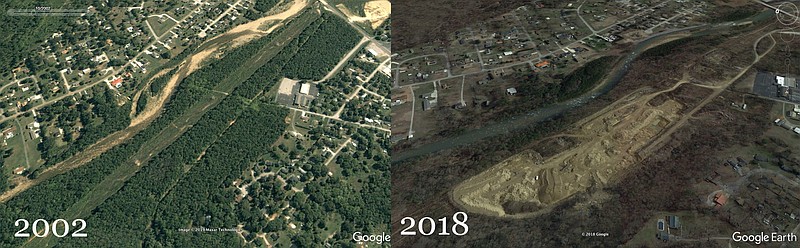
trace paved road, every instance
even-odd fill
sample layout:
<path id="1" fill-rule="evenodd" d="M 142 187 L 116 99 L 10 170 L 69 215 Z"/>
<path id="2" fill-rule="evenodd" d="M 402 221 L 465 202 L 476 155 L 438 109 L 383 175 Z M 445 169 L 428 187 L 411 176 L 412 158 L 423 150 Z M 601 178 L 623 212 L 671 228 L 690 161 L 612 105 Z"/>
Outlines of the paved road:
<path id="1" fill-rule="evenodd" d="M 349 20 L 346 15 L 343 14 L 339 9 L 334 6 L 330 5 L 327 1 L 323 0 L 319 1 L 328 8 L 331 12 L 344 20 L 365 37 L 367 37 L 371 41 L 375 43 L 381 51 L 382 50 L 385 54 L 391 54 L 391 50 L 382 42 L 374 39 L 373 35 L 363 30 L 363 28 Z"/>
<path id="2" fill-rule="evenodd" d="M 410 87 L 427 84 L 432 82 L 460 77 L 466 75 L 472 75 L 489 72 L 489 71 L 493 70 L 510 68 L 515 66 L 527 64 L 540 61 L 542 57 L 545 57 L 553 55 L 561 49 L 554 51 L 550 51 L 547 53 L 541 54 L 538 58 L 504 64 L 500 66 L 486 68 L 482 68 L 481 71 L 472 73 L 455 75 L 450 75 L 446 77 L 438 79 L 403 85 L 401 86 L 396 83 L 394 87 Z M 578 44 L 583 40 L 591 37 L 610 29 L 618 24 L 626 22 L 645 14 L 649 13 L 649 10 L 667 3 L 674 0 L 665 0 L 648 9 L 642 11 L 625 19 L 619 21 L 604 28 L 597 30 L 586 36 L 566 45 L 558 45 L 561 47 L 570 47 Z M 415 57 L 416 58 L 431 56 L 438 56 L 442 53 L 435 53 L 437 54 L 421 55 Z M 484 67 L 482 62 L 480 66 Z M 451 70 L 448 66 L 448 72 Z M 479 55 L 479 59 L 482 60 L 480 57 Z"/>
<path id="3" fill-rule="evenodd" d="M 313 112 L 306 110 L 293 107 L 286 107 L 288 108 L 297 111 L 299 111 L 329 119 L 340 121 L 351 124 L 367 128 L 377 129 L 378 130 L 386 132 L 391 132 L 389 129 L 381 127 L 365 124 L 352 122 L 343 120 L 337 117 L 327 115 Z"/>
<path id="4" fill-rule="evenodd" d="M 650 45 L 667 38 L 676 33 L 688 31 L 695 29 L 704 30 L 717 28 L 722 26 L 710 26 L 704 25 L 684 28 L 661 33 L 652 36 L 639 43 L 635 47 L 615 70 L 609 73 L 609 79 L 593 89 L 575 98 L 543 107 L 512 118 L 487 125 L 476 129 L 470 130 L 457 136 L 447 138 L 396 153 L 392 155 L 392 161 L 396 162 L 457 147 L 462 145 L 480 141 L 486 138 L 508 133 L 531 124 L 547 120 L 555 117 L 565 112 L 585 104 L 593 99 L 610 91 L 622 78 L 627 72 L 629 68 L 628 64 L 632 63 L 639 54 L 649 48 Z"/>
<path id="5" fill-rule="evenodd" d="M 238 0 L 234 3 L 229 5 L 230 7 L 222 13 L 214 20 L 211 23 L 207 24 L 205 28 L 201 30 L 198 34 L 198 37 L 202 38 L 206 36 L 207 35 L 207 31 L 220 20 L 230 13 L 237 5 L 239 5 L 242 0 Z"/>
<path id="6" fill-rule="evenodd" d="M 352 57 L 356 53 L 361 50 L 361 48 L 370 40 L 366 37 L 362 37 L 362 38 L 348 53 L 344 55 L 331 71 L 321 79 L 312 83 L 317 84 L 324 81 L 329 79 L 335 75 Z"/>
<path id="7" fill-rule="evenodd" d="M 77 89 L 69 92 L 63 95 L 57 96 L 53 98 L 48 99 L 43 103 L 39 105 L 35 106 L 30 109 L 37 110 L 49 105 L 53 103 L 71 96 L 104 82 L 108 78 L 118 73 L 128 66 L 134 61 L 142 55 L 149 47 L 154 45 L 160 41 L 164 37 L 169 33 L 169 31 L 179 25 L 175 24 L 159 37 L 155 37 L 155 40 L 143 47 L 144 49 L 131 59 L 123 65 L 111 71 L 110 76 L 105 77 L 92 83 L 87 84 L 77 87 Z M 23 114 L 28 111 L 25 111 L 0 119 L 0 123 L 17 117 Z M 194 11 L 190 11 L 187 15 L 182 18 L 179 23 L 184 21 Z M 195 10 L 200 9 L 199 5 Z"/>

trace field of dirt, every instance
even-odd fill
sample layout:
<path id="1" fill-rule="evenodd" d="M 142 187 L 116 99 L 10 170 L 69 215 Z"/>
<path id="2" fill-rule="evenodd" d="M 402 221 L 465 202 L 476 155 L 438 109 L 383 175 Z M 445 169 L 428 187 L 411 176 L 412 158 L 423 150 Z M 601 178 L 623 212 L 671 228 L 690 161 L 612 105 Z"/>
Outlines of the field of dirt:
<path id="1" fill-rule="evenodd" d="M 413 97 L 412 93 L 410 89 L 406 87 L 407 88 L 401 88 L 398 90 L 393 90 L 391 98 L 393 102 L 400 101 L 404 103 L 392 107 L 392 127 L 391 132 L 393 136 L 398 136 L 407 137 L 409 133 L 409 129 L 411 122 L 411 110 L 414 106 L 412 104 Z"/>
<path id="2" fill-rule="evenodd" d="M 350 22 L 369 22 L 371 28 L 376 29 L 387 19 L 391 16 L 391 3 L 386 0 L 377 0 L 375 1 L 370 1 L 365 3 L 363 7 L 363 11 L 365 14 L 365 16 L 361 16 L 355 13 L 350 9 L 343 4 L 337 4 L 336 8 L 346 15 Z"/>
<path id="3" fill-rule="evenodd" d="M 283 78 L 280 82 L 279 87 L 278 94 L 288 95 L 292 95 L 292 91 L 294 86 L 297 82 L 300 82 L 298 80 L 294 80 L 287 78 Z"/>
<path id="4" fill-rule="evenodd" d="M 286 19 L 295 15 L 305 8 L 308 3 L 304 0 L 295 0 L 288 8 L 276 14 L 259 18 L 259 19 L 243 24 L 236 26 L 225 33 L 229 34 L 238 33 L 247 31 L 251 31 L 258 32 L 264 34 L 269 33 L 272 28 L 273 30 L 274 25 L 270 26 L 266 25 L 274 21 L 278 20 L 278 21 Z"/>
<path id="5" fill-rule="evenodd" d="M 524 152 L 513 156 L 484 172 L 458 185 L 453 192 L 454 200 L 470 211 L 491 215 L 501 216 L 514 215 L 507 212 L 502 206 L 508 202 L 525 203 L 532 206 L 528 209 L 544 209 L 580 191 L 584 191 L 593 184 L 606 185 L 637 161 L 638 151 L 678 119 L 680 110 L 684 108 L 682 103 L 669 99 L 656 106 L 648 106 L 648 101 L 660 93 L 648 95 L 634 95 L 632 99 L 624 99 L 615 105 L 619 107 L 587 122 L 575 131 L 566 133 L 581 140 L 577 146 L 551 157 L 544 159 L 534 151 Z M 529 213 L 516 213 L 524 216 Z"/>
<path id="6" fill-rule="evenodd" d="M 391 14 L 391 2 L 384 0 L 377 1 L 372 1 L 365 3 L 364 7 L 364 11 L 366 15 L 366 19 L 370 21 L 372 28 L 375 29 L 379 27 Z"/>
<path id="7" fill-rule="evenodd" d="M 611 92 L 592 101 L 581 109 L 522 129 L 518 132 L 489 139 L 394 165 L 392 171 L 393 230 L 402 230 L 401 216 L 448 216 L 457 211 L 470 212 L 470 238 L 396 236 L 392 244 L 400 246 L 459 247 L 480 244 L 508 247 L 610 247 L 624 244 L 636 235 L 654 214 L 665 211 L 697 210 L 710 215 L 711 211 L 700 198 L 705 192 L 694 192 L 694 186 L 719 167 L 714 154 L 736 145 L 750 144 L 758 140 L 774 118 L 768 113 L 774 103 L 756 98 L 747 98 L 748 110 L 732 107 L 731 102 L 740 102 L 745 93 L 728 90 L 727 86 L 747 79 L 755 58 L 752 44 L 770 30 L 764 30 L 752 35 L 747 33 L 761 27 L 750 27 L 740 31 L 707 36 L 711 40 L 724 35 L 725 42 L 713 44 L 702 38 L 674 49 L 665 56 L 640 58 L 631 65 L 631 70 Z M 733 64 L 709 68 L 720 72 L 710 78 L 718 81 L 699 80 L 693 76 L 713 76 L 705 73 L 693 73 L 692 67 L 708 59 L 729 59 Z M 715 48 L 711 44 L 722 50 L 731 49 L 742 53 L 708 57 L 702 56 Z M 581 232 L 609 232 L 609 237 L 597 238 L 582 237 Z M 695 247 L 714 247 L 715 243 L 700 241 L 689 245 Z M 477 179 L 481 175 L 495 178 L 499 183 L 481 182 Z M 611 177 L 602 178 L 606 169 L 618 170 Z M 737 40 L 746 47 L 724 47 Z M 560 200 L 560 196 L 569 194 L 571 188 L 581 189 Z M 649 135 L 649 143 L 635 138 Z M 617 149 L 605 149 L 605 143 Z M 469 207 L 469 200 L 478 204 Z"/>
<path id="8" fill-rule="evenodd" d="M 578 122 L 576 129 L 565 134 L 587 139 L 574 148 L 560 153 L 543 161 L 526 153 L 513 156 L 488 170 L 458 185 L 453 191 L 454 201 L 470 211 L 494 216 L 524 216 L 548 211 L 549 206 L 597 184 L 603 187 L 616 180 L 616 175 L 623 175 L 629 166 L 655 152 L 674 130 L 681 125 L 701 107 L 711 101 L 722 90 L 744 74 L 754 62 L 754 46 L 741 43 L 754 44 L 762 37 L 769 37 L 757 32 L 743 34 L 738 38 L 721 45 L 736 45 L 745 55 L 736 57 L 725 49 L 711 49 L 690 66 L 684 67 L 682 79 L 670 88 L 645 95 L 633 94 L 614 103 L 600 114 Z M 502 206 L 511 201 L 517 206 L 527 204 L 526 210 L 539 209 L 543 210 L 526 213 L 509 214 Z M 706 66 L 709 71 L 715 72 L 713 77 L 690 76 L 690 72 L 697 72 L 698 66 Z M 661 98 L 656 106 L 651 103 L 657 97 Z M 689 83 L 689 80 L 706 82 L 702 84 Z M 744 60 L 749 60 L 749 65 L 742 65 Z M 691 89 L 684 85 L 695 85 Z"/>

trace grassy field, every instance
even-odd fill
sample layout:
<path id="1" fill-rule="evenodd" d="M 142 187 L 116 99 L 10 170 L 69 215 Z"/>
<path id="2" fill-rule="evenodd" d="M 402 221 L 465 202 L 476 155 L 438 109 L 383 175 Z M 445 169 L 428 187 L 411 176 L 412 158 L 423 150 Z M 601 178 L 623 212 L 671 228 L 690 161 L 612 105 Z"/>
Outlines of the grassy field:
<path id="1" fill-rule="evenodd" d="M 31 130 L 25 127 L 34 120 L 32 117 L 20 117 L 17 121 L 10 123 L 17 128 L 16 129 L 14 137 L 6 141 L 9 149 L 12 149 L 12 153 L 9 157 L 5 159 L 4 167 L 6 168 L 3 171 L 10 174 L 13 169 L 19 167 L 28 168 L 28 171 L 32 171 L 38 168 L 41 164 L 41 155 L 37 149 L 39 139 L 30 140 Z"/>
<path id="2" fill-rule="evenodd" d="M 365 3 L 370 2 L 370 0 L 333 0 L 328 2 L 332 5 L 336 6 L 340 4 L 344 5 L 351 13 L 361 16 L 365 15 L 364 11 L 364 7 L 363 9 Z"/>
<path id="3" fill-rule="evenodd" d="M 176 24 L 176 22 L 170 19 L 165 17 L 163 18 L 155 16 L 154 16 L 147 18 L 147 21 L 153 29 L 154 33 L 155 31 L 156 36 L 160 36 L 167 32 L 170 28 Z"/>

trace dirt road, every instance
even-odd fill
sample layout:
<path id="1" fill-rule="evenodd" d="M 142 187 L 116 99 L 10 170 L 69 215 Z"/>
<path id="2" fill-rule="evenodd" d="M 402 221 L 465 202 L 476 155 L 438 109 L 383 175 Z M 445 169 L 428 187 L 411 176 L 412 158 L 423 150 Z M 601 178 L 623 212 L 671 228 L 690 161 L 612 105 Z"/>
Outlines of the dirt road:
<path id="1" fill-rule="evenodd" d="M 670 88 L 645 95 L 638 91 L 617 101 L 608 108 L 582 120 L 570 133 L 582 134 L 591 138 L 579 141 L 577 146 L 561 152 L 546 159 L 532 151 L 517 154 L 456 186 L 452 193 L 452 200 L 466 210 L 489 215 L 505 217 L 526 217 L 548 211 L 552 205 L 596 183 L 607 184 L 625 172 L 626 168 L 641 159 L 641 154 L 647 155 L 658 149 L 697 112 L 715 99 L 727 88 L 739 79 L 774 48 L 774 44 L 763 54 L 754 53 L 753 61 L 743 68 L 737 68 L 739 73 L 720 84 L 698 85 L 711 92 L 703 95 L 702 101 L 688 109 L 684 103 L 669 99 L 655 106 L 650 106 L 650 100 L 662 94 L 673 91 L 688 83 L 687 74 Z M 507 213 L 503 204 L 509 202 L 521 202 L 535 206 L 539 210 L 522 213 Z M 774 30 L 755 39 L 755 44 L 779 30 Z"/>
<path id="2" fill-rule="evenodd" d="M 346 54 L 341 58 L 339 62 L 335 65 L 333 69 L 326 74 L 323 78 L 317 81 L 314 81 L 315 84 L 325 81 L 329 79 L 338 73 L 341 68 L 348 62 L 353 55 L 359 51 L 360 51 L 364 44 L 368 42 L 369 40 L 368 38 L 364 37 L 362 37 L 362 39 Z"/>

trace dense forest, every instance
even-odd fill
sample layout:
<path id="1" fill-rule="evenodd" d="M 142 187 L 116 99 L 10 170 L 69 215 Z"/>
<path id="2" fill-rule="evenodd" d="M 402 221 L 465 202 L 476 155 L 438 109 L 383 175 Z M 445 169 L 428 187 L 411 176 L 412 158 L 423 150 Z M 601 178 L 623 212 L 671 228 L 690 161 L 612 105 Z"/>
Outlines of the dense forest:
<path id="1" fill-rule="evenodd" d="M 202 159 L 193 165 L 191 170 L 185 176 L 186 180 L 176 186 L 161 202 L 154 221 L 154 226 L 160 228 L 152 230 L 158 235 L 157 239 L 163 246 L 204 243 L 208 247 L 221 247 L 231 244 L 219 239 L 219 235 L 209 235 L 199 232 L 179 233 L 177 228 L 196 227 L 235 227 L 240 223 L 237 213 L 231 204 L 235 193 L 230 184 L 264 152 L 263 148 L 271 146 L 285 128 L 285 123 L 281 121 L 288 113 L 287 109 L 271 105 L 264 104 L 252 106 L 246 110 L 215 144 L 206 151 Z M 226 235 L 238 239 L 233 232 Z"/>
<path id="2" fill-rule="evenodd" d="M 239 201 L 233 183 L 257 163 L 263 163 L 273 144 L 285 132 L 288 109 L 274 105 L 263 93 L 272 88 L 282 76 L 313 75 L 321 79 L 361 37 L 341 19 L 326 13 L 308 26 L 269 61 L 242 75 L 229 75 L 240 71 L 243 62 L 255 57 L 282 28 L 267 36 L 226 52 L 224 57 L 202 67 L 182 80 L 158 117 L 132 138 L 79 167 L 44 181 L 0 205 L 0 219 L 62 219 L 68 208 L 75 208 L 78 201 L 89 197 L 89 192 L 121 166 L 140 166 L 137 172 L 127 179 L 120 189 L 89 211 L 80 214 L 89 224 L 85 232 L 91 235 L 87 239 L 53 239 L 60 247 L 177 247 L 189 244 L 205 247 L 231 247 L 243 245 L 243 241 L 236 232 L 180 232 L 180 228 L 202 227 L 215 228 L 236 228 L 241 223 L 247 240 L 256 241 L 253 234 L 264 232 L 273 235 L 286 235 L 287 222 L 283 217 L 271 220 L 264 214 L 290 215 L 301 231 L 287 233 L 294 245 L 300 247 L 315 247 L 327 241 L 320 239 L 332 216 L 342 219 L 337 234 L 329 241 L 338 247 L 353 247 L 349 234 L 355 231 L 388 231 L 389 217 L 389 144 L 386 134 L 337 121 L 333 129 L 351 138 L 360 149 L 346 147 L 334 161 L 343 169 L 343 175 L 329 176 L 327 168 L 319 163 L 283 164 L 279 166 L 302 168 L 309 172 L 300 180 L 290 180 L 288 188 L 280 185 L 274 176 L 262 178 L 249 188 L 252 198 Z M 54 107 L 43 113 L 44 117 L 100 124 L 122 129 L 130 122 L 127 111 L 131 105 L 119 106 L 108 90 L 94 93 L 90 106 L 69 107 L 75 103 Z M 202 113 L 202 117 L 165 148 L 144 161 L 134 161 L 134 155 L 146 150 L 146 144 L 159 139 L 162 132 L 188 115 Z M 138 110 L 146 104 L 147 97 L 157 94 L 177 71 L 173 70 L 154 80 L 136 104 Z M 188 113 L 190 109 L 205 103 L 200 99 L 222 97 L 219 103 L 200 113 Z M 3 236 L 0 240 L 0 246 L 18 246 L 26 240 Z M 316 132 L 309 132 L 320 146 L 334 147 L 330 140 Z M 0 232 L 12 233 L 17 230 L 12 223 L 0 223 Z M 76 139 L 102 137 L 106 135 L 81 133 Z M 233 88 L 228 94 L 216 93 L 223 84 Z M 280 209 L 278 203 L 293 207 L 294 212 L 290 214 Z M 303 181 L 303 191 L 295 192 L 290 188 Z M 337 83 L 347 83 L 346 75 L 336 75 Z M 89 119 L 85 122 L 81 118 L 81 108 L 85 108 Z M 52 149 L 48 154 L 61 154 L 67 151 Z M 325 157 L 314 154 L 314 161 L 322 161 Z M 328 87 L 329 93 L 334 94 L 338 87 Z M 306 71 L 311 66 L 320 71 Z M 96 133 L 103 129 L 87 129 Z"/>
<path id="3" fill-rule="evenodd" d="M 88 220 L 94 223 L 90 230 L 120 230 L 123 226 L 152 227 L 148 229 L 132 229 L 127 233 L 104 233 L 95 239 L 86 241 L 93 244 L 122 245 L 144 240 L 144 245 L 160 242 L 181 244 L 186 240 L 173 240 L 171 236 L 178 229 L 162 230 L 163 225 L 171 225 L 175 219 L 170 217 L 155 217 L 167 219 L 151 221 L 158 208 L 170 206 L 164 204 L 174 197 L 185 197 L 181 192 L 194 189 L 185 189 L 179 184 L 184 178 L 190 182 L 209 183 L 206 201 L 196 201 L 197 204 L 211 204 L 217 206 L 229 205 L 227 190 L 219 184 L 222 180 L 230 182 L 231 173 L 240 174 L 241 170 L 219 161 L 208 161 L 207 158 L 215 158 L 217 146 L 235 143 L 231 139 L 238 141 L 237 145 L 244 145 L 248 148 L 264 146 L 260 145 L 250 146 L 259 142 L 271 142 L 267 135 L 273 132 L 282 133 L 280 126 L 267 125 L 263 122 L 279 124 L 286 114 L 285 109 L 267 105 L 246 107 L 253 100 L 248 98 L 257 96 L 259 92 L 271 87 L 277 80 L 265 80 L 264 76 L 277 79 L 273 74 L 277 69 L 273 64 L 268 63 L 258 69 L 233 90 L 231 94 L 207 113 L 184 134 L 153 158 L 114 195 L 97 207 L 95 215 L 90 216 Z M 249 43 L 230 52 L 221 60 L 211 64 L 192 74 L 181 83 L 181 89 L 214 88 L 213 82 L 224 83 L 227 76 L 219 71 L 228 72 L 241 65 L 231 61 L 241 61 L 255 54 L 253 51 L 266 45 L 271 38 L 269 36 Z M 232 234 L 223 240 L 218 237 L 208 246 L 221 247 L 242 241 Z M 227 173 L 212 173 L 223 178 L 210 177 L 206 179 L 218 181 L 206 181 L 201 179 L 208 176 L 203 169 L 226 169 Z M 231 150 L 226 150 L 218 159 L 230 159 Z M 127 222 L 119 223 L 120 216 L 130 216 Z M 215 207 L 213 213 L 219 214 L 221 222 L 223 215 Z M 68 242 L 68 246 L 86 244 Z M 190 202 L 175 202 L 175 204 L 194 204 Z M 193 168 L 189 174 L 184 174 L 187 168 Z M 256 138 L 248 143 L 244 138 Z M 136 204 L 138 208 L 130 209 L 131 204 Z M 236 134 L 230 132 L 244 132 L 248 134 Z M 183 220 L 196 220 L 195 216 Z M 198 154 L 202 154 L 203 159 L 199 160 Z M 181 214 L 178 212 L 161 214 Z M 259 149 L 250 149 L 256 153 Z M 238 159 L 246 157 L 233 156 Z M 246 149 L 241 146 L 235 149 Z M 198 237 L 210 238 L 202 235 Z"/>
<path id="4" fill-rule="evenodd" d="M 539 74 L 528 73 L 514 75 L 516 81 L 524 82 L 516 88 L 519 90 L 521 98 L 516 100 L 508 100 L 508 98 L 502 98 L 498 101 L 500 105 L 519 105 L 524 106 L 513 108 L 503 114 L 508 115 L 514 115 L 527 110 L 553 103 L 570 99 L 583 94 L 602 81 L 605 76 L 614 64 L 618 57 L 612 56 L 607 56 L 593 60 L 578 68 L 566 75 L 557 75 L 553 77 L 553 83 Z"/>
<path id="5" fill-rule="evenodd" d="M 249 9 L 245 12 L 244 17 L 253 20 L 257 19 L 263 16 L 280 2 L 279 0 L 255 0 L 252 8 Z"/>
<path id="6" fill-rule="evenodd" d="M 344 55 L 356 45 L 361 37 L 357 31 L 351 27 L 343 20 L 332 14 L 324 13 L 321 19 L 325 20 L 315 29 L 306 28 L 298 39 L 307 38 L 306 42 L 302 43 L 297 52 L 285 69 L 284 74 L 290 78 L 314 80 L 318 80 L 325 76 L 338 62 Z M 314 39 L 307 39 L 313 35 Z"/>
<path id="7" fill-rule="evenodd" d="M 94 210 L 94 214 L 88 217 L 87 221 L 92 224 L 87 228 L 87 232 L 94 234 L 92 239 L 72 239 L 64 244 L 85 247 L 91 244 L 106 247 L 121 247 L 130 244 L 140 244 L 144 239 L 144 243 L 152 242 L 152 238 L 145 241 L 146 233 L 145 227 L 150 226 L 152 215 L 156 210 L 159 203 L 167 193 L 180 179 L 186 167 L 196 160 L 198 155 L 210 146 L 228 128 L 228 123 L 238 115 L 242 102 L 232 98 L 226 98 L 223 102 L 208 112 L 193 126 L 165 149 L 156 155 L 133 176 L 126 182 L 122 189 L 104 202 Z M 127 230 L 124 232 L 111 232 L 107 230 Z M 197 199 L 210 199 L 205 197 Z"/>
<path id="8" fill-rule="evenodd" d="M 79 200 L 90 190 L 114 170 L 117 166 L 134 164 L 128 159 L 148 141 L 158 138 L 158 134 L 177 118 L 182 115 L 191 107 L 211 91 L 204 88 L 215 86 L 207 78 L 215 78 L 217 83 L 221 83 L 223 74 L 211 72 L 208 70 L 229 70 L 236 67 L 224 67 L 220 65 L 237 66 L 230 61 L 241 61 L 243 56 L 251 56 L 260 47 L 247 45 L 236 48 L 248 51 L 240 52 L 231 52 L 220 60 L 216 60 L 208 66 L 202 68 L 185 78 L 167 103 L 164 112 L 146 128 L 124 143 L 115 147 L 88 163 L 75 169 L 49 179 L 21 193 L 4 204 L 0 204 L 0 217 L 6 219 L 22 218 L 35 219 L 41 218 L 48 219 L 63 218 L 59 215 Z M 0 223 L 0 231 L 14 233 L 15 229 L 12 222 Z M 0 243 L 5 244 L 17 244 L 25 240 L 4 236 Z M 163 80 L 172 76 L 168 74 L 154 80 Z M 247 44 L 265 44 L 258 40 Z"/>
<path id="9" fill-rule="evenodd" d="M 558 101 L 562 101 L 579 96 L 598 84 L 603 79 L 614 64 L 618 57 L 614 56 L 605 56 L 591 61 L 567 75 L 561 81 L 558 93 Z"/>

